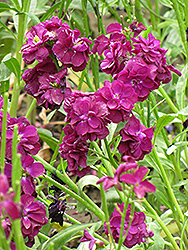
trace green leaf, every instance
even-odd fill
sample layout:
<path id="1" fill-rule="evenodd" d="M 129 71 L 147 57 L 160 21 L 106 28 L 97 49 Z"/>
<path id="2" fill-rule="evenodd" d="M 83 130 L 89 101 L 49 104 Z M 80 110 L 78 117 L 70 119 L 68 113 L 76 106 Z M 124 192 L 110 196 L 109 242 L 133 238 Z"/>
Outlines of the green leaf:
<path id="1" fill-rule="evenodd" d="M 154 143 L 157 136 L 165 126 L 174 120 L 176 118 L 172 115 L 164 115 L 158 119 L 155 129 L 154 134 Z"/>
<path id="2" fill-rule="evenodd" d="M 38 25 L 40 22 L 39 18 L 35 15 L 31 13 L 24 13 L 29 16 L 32 21 L 34 25 Z"/>
<path id="3" fill-rule="evenodd" d="M 6 25 L 1 21 L 0 20 L 0 25 L 4 28 L 17 40 L 17 38 L 15 34 L 6 26 L 8 25 Z"/>
<path id="4" fill-rule="evenodd" d="M 182 73 L 181 77 L 179 77 L 176 87 L 176 98 L 179 109 L 183 109 L 184 108 L 185 96 L 185 89 L 187 85 L 187 81 L 188 75 L 187 69 L 188 65 L 186 64 L 181 73 Z M 185 115 L 182 113 L 181 113 L 181 114 Z M 188 108 L 187 111 L 188 113 Z"/>
<path id="5" fill-rule="evenodd" d="M 11 53 L 10 53 L 6 55 L 3 59 L 0 66 L 1 66 L 0 69 L 0 81 L 5 81 L 9 79 L 11 72 L 7 67 L 4 62 L 10 59 L 11 57 Z"/>
<path id="6" fill-rule="evenodd" d="M 43 22 L 58 8 L 60 6 L 61 2 L 57 2 L 59 3 L 54 4 L 50 9 L 46 11 L 46 13 L 41 17 L 40 21 Z"/>
<path id="7" fill-rule="evenodd" d="M 182 142 L 177 142 L 170 146 L 167 150 L 167 154 L 169 155 L 173 153 L 176 149 L 183 146 L 188 145 L 188 142 L 184 142 L 180 141 Z"/>
<path id="8" fill-rule="evenodd" d="M 4 64 L 8 67 L 10 71 L 14 73 L 17 78 L 21 77 L 20 76 L 21 70 L 20 65 L 16 58 L 13 58 L 13 57 L 9 59 L 5 61 L 4 60 Z"/>
<path id="9" fill-rule="evenodd" d="M 41 249 L 42 250 L 48 250 L 51 244 L 52 246 L 53 244 L 54 249 L 58 250 L 59 249 L 67 242 L 71 239 L 70 238 L 79 232 L 84 230 L 84 229 L 93 225 L 93 223 L 86 223 L 88 224 L 74 225 L 69 227 L 61 231 L 51 238 L 44 243 Z"/>
<path id="10" fill-rule="evenodd" d="M 172 8 L 172 4 L 170 0 L 160 0 L 160 3 L 167 7 Z"/>
<path id="11" fill-rule="evenodd" d="M 180 110 L 179 111 L 177 114 L 184 115 L 188 115 L 188 106 Z"/>
<path id="12" fill-rule="evenodd" d="M 153 222 L 149 224 L 149 230 L 152 230 L 154 232 L 154 236 L 152 237 L 154 240 L 154 244 L 147 249 L 149 250 L 155 250 L 164 249 L 165 242 L 163 238 L 162 239 L 160 232 L 161 234 L 160 230 L 161 231 L 157 225 Z"/>
<path id="13" fill-rule="evenodd" d="M 18 12 L 19 12 L 16 8 L 12 7 L 5 3 L 2 3 L 1 1 L 0 6 L 0 12 L 7 11 L 8 10 L 12 10 Z"/>
<path id="14" fill-rule="evenodd" d="M 95 183 L 99 180 L 99 178 L 93 175 L 89 175 L 82 177 L 78 182 L 78 194 L 83 198 L 82 192 L 83 194 L 83 188 L 88 185 L 92 185 L 98 188 L 99 190 L 100 188 L 100 186 Z M 86 210 L 84 209 L 86 208 L 83 204 L 78 201 L 77 202 L 77 209 L 79 213 L 80 211 L 80 213 Z"/>
<path id="15" fill-rule="evenodd" d="M 55 150 L 57 146 L 59 141 L 55 138 L 53 137 L 51 132 L 49 130 L 41 128 L 38 128 L 37 131 L 39 135 L 40 138 L 49 145 L 52 150 L 55 151 Z"/>
<path id="16" fill-rule="evenodd" d="M 154 194 L 155 198 L 156 197 L 158 202 L 162 202 L 160 203 L 162 204 L 170 209 L 170 206 L 168 201 L 164 193 L 158 190 L 156 190 L 156 192 Z"/>

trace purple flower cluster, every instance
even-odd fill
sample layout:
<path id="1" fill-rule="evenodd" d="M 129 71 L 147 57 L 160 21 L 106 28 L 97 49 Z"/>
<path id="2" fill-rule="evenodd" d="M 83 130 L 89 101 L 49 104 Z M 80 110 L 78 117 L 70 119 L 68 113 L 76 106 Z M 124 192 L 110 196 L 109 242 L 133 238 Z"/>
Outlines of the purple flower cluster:
<path id="1" fill-rule="evenodd" d="M 21 226 L 22 232 L 24 239 L 27 238 L 27 240 L 26 244 L 28 247 L 32 247 L 35 241 L 34 238 L 39 232 L 43 225 L 44 225 L 48 223 L 48 220 L 46 216 L 46 212 L 44 204 L 37 200 L 35 202 L 35 197 L 31 196 L 27 194 L 23 194 L 21 197 L 21 201 L 23 208 L 23 210 L 21 222 Z"/>
<path id="2" fill-rule="evenodd" d="M 156 190 L 155 186 L 149 182 L 145 180 L 143 180 L 148 172 L 149 169 L 145 167 L 141 167 L 139 168 L 133 157 L 128 156 L 124 156 L 124 161 L 126 161 L 126 163 L 121 163 L 115 172 L 114 177 L 104 176 L 98 180 L 97 184 L 99 184 L 103 182 L 103 187 L 105 191 L 114 186 L 118 188 L 117 189 L 121 191 L 123 190 L 122 186 L 122 182 L 129 184 L 134 185 L 134 189 L 133 190 L 139 199 L 144 197 L 146 192 L 149 192 L 154 193 Z"/>
<path id="3" fill-rule="evenodd" d="M 87 160 L 88 144 L 87 140 L 93 141 L 98 138 L 103 139 L 107 136 L 109 132 L 107 127 L 108 121 L 106 118 L 109 112 L 107 107 L 105 103 L 99 100 L 97 96 L 93 93 L 82 93 L 78 91 L 73 91 L 70 97 L 65 99 L 64 105 L 64 109 L 67 113 L 66 121 L 71 123 L 64 128 L 65 136 L 59 150 L 62 157 L 67 159 L 67 164 L 69 169 L 72 173 L 77 175 L 81 177 L 90 171 L 90 167 L 87 166 Z"/>
<path id="4" fill-rule="evenodd" d="M 124 230 L 123 235 L 127 234 L 127 235 L 124 242 L 122 243 L 128 248 L 132 248 L 134 245 L 139 244 L 139 246 L 142 242 L 146 242 L 147 238 L 151 237 L 155 234 L 151 231 L 147 231 L 147 226 L 145 222 L 145 214 L 142 212 L 135 212 L 134 210 L 133 218 L 129 230 L 128 227 L 130 219 L 131 209 L 130 205 L 129 205 L 127 210 L 125 219 L 124 224 Z M 121 217 L 122 217 L 119 211 L 115 208 L 109 219 L 111 232 L 114 239 L 116 243 L 118 243 L 120 235 L 121 221 Z M 123 213 L 124 205 L 124 203 L 120 204 L 117 204 L 120 211 Z M 108 232 L 109 233 L 105 222 L 104 227 L 105 225 L 105 232 L 108 236 Z M 128 230 L 128 234 L 126 231 Z"/>
<path id="5" fill-rule="evenodd" d="M 136 161 L 141 160 L 143 159 L 145 155 L 150 153 L 153 147 L 151 140 L 153 136 L 153 127 L 147 128 L 142 124 L 140 122 L 133 114 L 128 121 L 125 126 L 120 132 L 120 133 L 122 137 L 121 141 L 118 147 L 119 151 L 122 155 L 122 159 L 125 156 L 132 156 Z"/>
<path id="6" fill-rule="evenodd" d="M 36 236 L 43 225 L 45 225 L 48 221 L 46 214 L 45 206 L 39 201 L 35 201 L 37 194 L 35 190 L 35 186 L 34 177 L 38 177 L 44 173 L 44 166 L 40 163 L 35 161 L 31 155 L 36 155 L 40 149 L 39 138 L 37 130 L 34 126 L 30 125 L 29 121 L 24 117 L 15 118 L 11 118 L 7 112 L 6 148 L 5 157 L 5 162 L 4 175 L 0 174 L 0 216 L 4 213 L 5 221 L 4 219 L 3 226 L 4 230 L 7 237 L 9 236 L 11 229 L 11 223 L 7 216 L 8 216 L 12 219 L 21 218 L 22 230 L 23 237 L 26 238 L 26 245 L 31 248 L 34 243 L 34 236 Z M 12 145 L 14 126 L 18 126 L 17 143 L 17 152 L 21 154 L 21 160 L 23 175 L 21 179 L 21 204 L 13 202 L 14 192 L 9 192 L 9 188 L 11 187 L 12 167 Z M 1 136 L 3 111 L 0 110 L 0 146 L 1 144 Z M 15 245 L 13 241 L 11 243 L 11 249 L 15 249 Z M 3 104 L 2 98 L 0 98 L 1 104 L 1 109 Z"/>
<path id="7" fill-rule="evenodd" d="M 164 84 L 170 82 L 171 78 L 171 71 L 172 71 L 180 76 L 182 74 L 171 65 L 167 65 L 165 55 L 167 51 L 159 47 L 161 46 L 160 41 L 156 39 L 151 33 L 148 34 L 148 38 L 146 39 L 141 36 L 137 37 L 141 31 L 147 29 L 140 23 L 134 22 L 129 26 L 130 30 L 129 36 L 122 28 L 120 24 L 116 23 L 110 24 L 107 28 L 107 33 L 112 33 L 109 38 L 103 35 L 99 36 L 95 41 L 95 45 L 93 47 L 93 53 L 97 52 L 100 56 L 104 51 L 104 59 L 101 63 L 101 70 L 108 74 L 111 74 L 113 78 L 123 81 L 124 84 L 128 84 L 133 86 L 138 97 L 138 101 L 144 101 L 152 90 L 159 88 L 160 84 Z M 129 38 L 128 40 L 127 35 Z"/>
<path id="8" fill-rule="evenodd" d="M 80 71 L 84 70 L 89 60 L 89 56 L 91 52 L 90 46 L 91 42 L 89 39 L 80 37 L 80 31 L 76 29 L 72 31 L 67 23 L 62 23 L 62 20 L 57 17 L 52 17 L 50 21 L 41 22 L 26 33 L 26 43 L 22 46 L 21 50 L 23 58 L 26 64 L 30 64 L 37 60 L 38 64 L 33 68 L 25 70 L 22 77 L 26 84 L 25 89 L 27 93 L 33 96 L 37 99 L 38 104 L 48 109 L 58 109 L 61 105 L 65 98 L 69 97 L 71 93 L 71 89 L 66 87 L 66 82 L 67 68 L 71 67 L 75 71 Z"/>
<path id="9" fill-rule="evenodd" d="M 69 171 L 70 171 L 75 175 L 79 175 L 77 176 L 81 177 L 90 172 L 90 167 L 87 166 L 87 161 L 88 145 L 86 136 L 79 136 L 71 125 L 69 125 L 69 124 L 65 126 L 64 131 L 65 135 L 63 139 L 63 141 L 60 145 L 59 151 L 62 157 L 66 159 L 67 159 L 67 163 Z"/>
<path id="10" fill-rule="evenodd" d="M 95 94 L 101 102 L 105 103 L 108 109 L 109 114 L 106 117 L 110 122 L 117 123 L 128 120 L 128 119 L 133 108 L 135 103 L 137 102 L 137 96 L 132 86 L 123 84 L 123 82 L 118 80 L 114 80 L 111 84 L 108 80 L 104 82 L 104 87 L 98 90 Z"/>

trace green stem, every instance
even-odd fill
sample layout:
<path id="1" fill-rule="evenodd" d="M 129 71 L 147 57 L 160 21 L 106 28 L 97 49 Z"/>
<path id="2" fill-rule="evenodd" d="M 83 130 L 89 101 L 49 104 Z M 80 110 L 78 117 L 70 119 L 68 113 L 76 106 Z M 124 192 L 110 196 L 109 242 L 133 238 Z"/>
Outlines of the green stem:
<path id="1" fill-rule="evenodd" d="M 6 237 L 5 234 L 4 230 L 2 226 L 2 220 L 0 220 L 0 247 L 3 247 L 1 248 L 0 249 L 5 250 L 11 250 Z"/>
<path id="2" fill-rule="evenodd" d="M 133 186 L 130 190 L 130 191 L 128 195 L 125 204 L 124 202 L 124 207 L 121 219 L 121 224 L 120 235 L 119 239 L 118 246 L 117 250 L 120 250 L 123 243 L 126 238 L 127 235 L 132 222 L 133 216 L 131 216 L 132 214 L 132 209 L 133 211 L 132 207 L 133 207 L 132 205 L 134 204 L 131 204 L 131 212 L 128 228 L 127 227 L 125 235 L 123 235 L 124 231 L 125 219 L 128 206 L 129 202 L 130 195 L 133 194 Z M 124 195 L 124 201 L 125 199 L 125 193 Z"/>
<path id="3" fill-rule="evenodd" d="M 4 95 L 3 113 L 3 121 L 2 125 L 1 142 L 1 172 L 3 175 L 4 171 L 5 163 L 6 145 L 6 139 L 7 123 L 7 117 L 8 101 L 8 95 L 7 91 Z"/>
<path id="4" fill-rule="evenodd" d="M 16 244 L 16 249 L 18 249 L 25 250 L 26 248 L 23 238 L 21 230 L 21 223 L 20 219 L 16 219 L 16 220 L 12 222 L 12 229 L 14 233 L 14 240 Z"/>
<path id="5" fill-rule="evenodd" d="M 176 16 L 178 23 L 178 27 L 179 25 L 181 39 L 186 53 L 186 57 L 188 54 L 188 48 L 187 39 L 186 32 L 186 28 L 183 18 L 182 20 L 182 15 L 180 10 L 178 1 L 176 0 L 171 0 L 172 4 L 172 6 L 176 14 Z M 188 7 L 187 2 L 186 0 L 186 4 L 184 8 L 186 7 L 186 8 Z M 185 13 L 185 17 L 187 15 L 186 11 Z M 186 19 L 187 21 L 187 18 Z"/>
<path id="6" fill-rule="evenodd" d="M 174 168 L 179 179 L 180 180 L 182 180 L 183 179 L 181 170 L 178 166 L 174 155 L 172 154 L 169 156 L 166 154 L 167 158 L 169 158 L 172 163 L 173 163 L 174 167 Z M 159 118 L 158 111 L 156 103 L 156 101 L 155 97 L 153 93 L 150 93 L 149 97 L 149 101 L 151 102 L 153 107 L 156 107 L 153 110 L 155 116 L 158 121 Z M 169 147 L 171 145 L 168 139 L 165 131 L 163 127 L 162 131 L 162 135 L 164 139 L 166 146 Z M 166 153 L 166 149 L 165 152 Z M 166 98 L 165 99 L 166 101 Z"/>
<path id="7" fill-rule="evenodd" d="M 107 0 L 103 0 L 103 2 L 108 9 L 114 16 L 119 23 L 121 23 L 121 19 L 118 14 L 116 10 L 113 9 L 110 5 Z"/>
<path id="8" fill-rule="evenodd" d="M 26 119 L 30 119 L 29 118 L 37 102 L 37 101 L 34 97 L 32 101 L 32 102 L 28 110 L 27 111 L 26 115 L 25 116 Z"/>
<path id="9" fill-rule="evenodd" d="M 178 113 L 178 111 L 179 111 L 170 98 L 167 93 L 163 88 L 161 85 L 158 90 L 162 95 L 164 99 L 165 97 L 166 101 L 170 107 L 173 111 L 174 113 Z"/>
<path id="10" fill-rule="evenodd" d="M 127 0 L 122 0 L 123 5 L 126 10 L 128 17 L 128 21 L 127 19 L 128 24 L 132 23 L 133 21 L 134 16 L 132 19 L 132 12 L 130 4 Z"/>
<path id="11" fill-rule="evenodd" d="M 174 249 L 175 250 L 180 250 L 180 249 L 177 244 L 172 235 L 164 223 L 153 208 L 144 197 L 142 201 L 142 202 L 146 207 L 148 211 L 152 214 L 154 219 L 158 222 L 162 229 L 164 231 L 172 245 L 173 245 Z"/>
<path id="12" fill-rule="evenodd" d="M 160 170 L 161 176 L 164 182 L 169 195 L 169 199 L 171 200 L 174 205 L 179 216 L 183 224 L 184 222 L 184 216 L 177 201 L 173 192 L 171 186 L 169 182 L 169 180 L 163 167 L 158 156 L 154 145 L 153 151 L 152 151 L 157 164 Z"/>
<path id="13" fill-rule="evenodd" d="M 89 26 L 88 22 L 87 7 L 87 0 L 81 0 L 82 7 L 83 11 L 83 19 L 85 30 L 85 34 L 87 38 L 89 35 Z"/>
<path id="14" fill-rule="evenodd" d="M 153 14 L 152 3 L 152 1 L 151 0 L 147 0 L 147 3 L 149 7 L 149 9 L 152 10 L 152 12 L 150 11 L 149 14 L 150 12 L 150 17 L 153 30 L 157 29 L 156 28 L 155 21 L 155 16 Z"/>
<path id="15" fill-rule="evenodd" d="M 64 133 L 63 129 L 60 137 L 59 140 L 59 141 L 56 147 L 50 162 L 50 165 L 53 164 L 53 163 L 56 158 L 58 154 L 59 148 L 59 144 L 61 144 L 64 134 Z"/>
<path id="16" fill-rule="evenodd" d="M 108 155 L 108 159 L 109 158 L 112 165 L 112 167 L 113 165 L 115 169 L 117 169 L 119 165 L 112 156 L 111 150 L 110 149 L 108 145 L 107 139 L 105 138 L 104 137 L 104 141 L 106 149 Z"/>
<path id="17" fill-rule="evenodd" d="M 114 176 L 111 166 L 108 161 L 103 158 L 101 160 L 103 163 L 106 169 L 108 174 L 110 177 L 114 177 Z M 91 141 L 91 146 L 93 146 L 98 153 L 102 155 L 102 152 L 100 148 L 96 142 L 94 140 L 92 143 Z"/>
<path id="18" fill-rule="evenodd" d="M 139 0 L 135 0 L 135 11 L 136 19 L 143 24 L 145 25 L 143 26 L 147 26 L 146 22 L 143 16 L 143 13 L 141 13 L 142 11 L 141 4 L 140 6 L 140 1 Z"/>
<path id="19" fill-rule="evenodd" d="M 45 169 L 51 173 L 53 173 L 55 175 L 65 183 L 67 182 L 67 176 L 60 173 L 62 172 L 59 171 L 44 160 L 38 155 L 34 155 L 33 158 L 37 161 L 41 162 L 44 166 Z M 71 190 L 72 190 L 76 193 L 78 193 L 78 189 L 77 185 L 73 182 L 72 182 L 70 183 L 69 183 Z"/>
<path id="20" fill-rule="evenodd" d="M 114 242 L 110 227 L 109 217 L 110 217 L 109 215 L 108 206 L 107 204 L 105 192 L 102 186 L 103 185 L 101 182 L 100 186 L 101 198 L 102 202 L 102 206 L 105 216 L 105 218 L 104 218 L 106 222 L 106 224 L 110 238 L 110 245 L 112 241 L 113 244 L 114 246 L 114 249 L 116 249 L 115 242 Z M 100 168 L 99 167 L 99 172 L 98 170 L 99 176 L 101 179 L 102 175 Z"/>
<path id="21" fill-rule="evenodd" d="M 24 37 L 27 25 L 27 20 L 28 16 L 25 14 L 19 14 L 18 17 L 18 36 L 16 50 L 16 59 L 17 59 L 20 66 L 21 68 L 22 60 L 22 56 L 20 52 L 22 45 L 23 45 Z M 20 76 L 16 77 L 15 78 L 15 79 L 13 87 L 13 91 L 10 109 L 10 116 L 12 117 L 16 117 L 17 110 L 18 104 L 18 100 L 21 88 L 20 83 Z M 28 1 L 24 1 L 24 6 L 22 6 L 22 12 L 24 12 L 28 13 L 29 11 L 31 0 L 26 0 Z"/>

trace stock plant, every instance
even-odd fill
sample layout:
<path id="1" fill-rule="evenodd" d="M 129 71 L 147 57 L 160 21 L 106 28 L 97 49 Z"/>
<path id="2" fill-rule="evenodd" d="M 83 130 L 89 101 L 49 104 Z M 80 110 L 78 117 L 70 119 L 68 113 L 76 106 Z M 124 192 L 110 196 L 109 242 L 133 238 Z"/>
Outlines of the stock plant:
<path id="1" fill-rule="evenodd" d="M 187 194 L 188 190 L 187 173 L 188 156 L 187 147 L 187 59 L 188 52 L 187 41 L 187 33 L 188 21 L 187 16 L 188 2 L 172 0 L 154 1 L 154 6 L 148 1 L 96 1 L 92 0 L 47 2 L 48 1 L 21 1 L 11 0 L 10 3 L 0 3 L 1 49 L 0 145 L 1 154 L 0 195 L 0 249 L 66 249 L 72 249 L 67 243 L 76 238 L 79 250 L 90 249 L 122 250 L 127 249 L 168 249 L 183 250 L 188 249 L 187 233 L 188 209 Z M 56 138 L 46 129 L 36 128 L 30 119 L 32 111 L 36 106 L 45 108 L 49 113 L 48 120 L 58 111 L 64 114 L 64 124 L 60 137 Z M 67 213 L 71 197 L 79 214 L 87 210 L 91 215 L 91 222 L 87 223 L 81 222 Z M 29 105 L 25 116 L 18 116 L 17 111 L 20 90 L 26 91 Z M 53 152 L 50 163 L 38 155 L 41 147 L 39 140 L 48 144 Z M 100 192 L 100 204 L 96 203 L 88 196 L 85 187 L 91 186 Z M 94 37 L 88 15 L 92 11 L 96 19 L 98 34 Z M 104 15 L 112 15 L 113 21 L 105 27 L 103 21 Z M 69 78 L 70 73 L 78 79 L 74 85 Z M 58 232 L 53 237 L 50 228 L 58 228 Z M 14 80 L 12 92 L 10 82 L 13 74 Z M 119 9 L 124 11 L 125 16 L 119 15 Z M 55 196 L 57 190 L 64 195 Z M 7 37 L 10 47 L 4 43 Z M 146 10 L 150 17 L 147 19 Z"/>

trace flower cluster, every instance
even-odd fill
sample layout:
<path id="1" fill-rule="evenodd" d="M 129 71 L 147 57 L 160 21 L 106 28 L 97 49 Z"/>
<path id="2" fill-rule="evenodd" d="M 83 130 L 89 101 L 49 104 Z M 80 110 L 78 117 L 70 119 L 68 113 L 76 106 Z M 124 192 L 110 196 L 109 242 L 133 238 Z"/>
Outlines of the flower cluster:
<path id="1" fill-rule="evenodd" d="M 143 242 L 145 242 L 147 238 L 151 237 L 154 235 L 152 231 L 147 231 L 147 226 L 145 222 L 145 214 L 142 212 L 134 212 L 132 221 L 130 226 L 129 229 L 128 228 L 129 224 L 130 220 L 131 209 L 130 205 L 129 205 L 126 212 L 126 215 L 124 223 L 124 230 L 123 235 L 125 235 L 127 228 L 128 232 L 126 237 L 123 243 L 127 248 L 132 248 L 134 245 L 139 244 L 139 245 Z M 122 214 L 119 212 L 117 208 L 115 208 L 109 219 L 111 232 L 112 232 L 113 239 L 114 237 L 116 243 L 118 243 L 120 235 L 121 221 Z M 120 204 L 117 204 L 120 211 L 123 213 L 124 207 L 124 203 Z M 105 222 L 104 227 L 105 225 L 105 232 L 108 236 L 108 232 L 109 233 Z"/>
<path id="2" fill-rule="evenodd" d="M 160 84 L 164 84 L 170 82 L 171 78 L 171 70 L 180 76 L 182 74 L 171 65 L 167 65 L 165 55 L 167 51 L 161 48 L 160 41 L 156 39 L 150 32 L 147 38 L 140 36 L 136 38 L 140 33 L 142 31 L 146 29 L 143 25 L 136 22 L 134 22 L 129 26 L 130 30 L 130 34 L 128 34 L 126 30 L 124 30 L 120 24 L 116 23 L 112 24 L 107 27 L 107 33 L 111 33 L 109 38 L 103 35 L 99 36 L 95 41 L 95 45 L 93 47 L 93 53 L 99 52 L 97 54 L 102 55 L 103 51 L 105 57 L 101 64 L 101 69 L 106 73 L 112 75 L 113 79 L 117 79 L 123 81 L 124 84 L 128 84 L 133 86 L 138 97 L 138 101 L 144 101 L 152 90 L 159 88 Z"/>
<path id="3" fill-rule="evenodd" d="M 70 88 L 66 87 L 66 82 L 67 68 L 71 67 L 75 71 L 80 71 L 84 70 L 89 60 L 89 56 L 91 53 L 90 44 L 92 43 L 89 39 L 80 37 L 80 31 L 76 29 L 72 31 L 68 24 L 62 22 L 62 20 L 57 17 L 52 17 L 50 21 L 41 22 L 26 33 L 26 43 L 22 46 L 21 50 L 23 58 L 26 64 L 32 64 L 36 59 L 39 63 L 33 68 L 25 70 L 22 77 L 26 84 L 25 89 L 27 93 L 35 97 L 40 105 L 48 109 L 58 109 L 61 105 L 65 98 L 70 96 L 71 92 Z"/>
<path id="4" fill-rule="evenodd" d="M 11 224 L 10 220 L 7 220 L 7 215 L 12 219 L 21 218 L 22 232 L 24 238 L 26 238 L 26 245 L 31 248 L 34 243 L 34 237 L 38 234 L 41 227 L 47 223 L 48 221 L 46 214 L 45 206 L 39 201 L 35 201 L 37 194 L 35 190 L 35 186 L 34 177 L 38 177 L 44 173 L 44 166 L 40 163 L 35 161 L 31 155 L 35 155 L 39 152 L 40 148 L 39 138 L 37 130 L 34 126 L 30 125 L 29 121 L 24 117 L 15 118 L 11 118 L 7 112 L 6 146 L 4 175 L 0 174 L 0 216 L 2 215 L 2 211 L 5 209 L 4 215 L 5 219 L 3 223 L 6 236 L 10 235 L 11 228 Z M 14 192 L 9 192 L 9 187 L 10 189 L 12 183 L 11 179 L 12 175 L 12 146 L 14 127 L 17 126 L 17 152 L 21 154 L 21 159 L 22 169 L 23 175 L 21 179 L 21 203 L 15 203 L 13 200 L 14 196 Z M 0 146 L 1 144 L 1 136 L 3 111 L 0 109 Z M 12 249 L 14 249 L 14 242 L 11 242 Z M 2 109 L 3 102 L 2 103 L 1 107 Z"/>
<path id="5" fill-rule="evenodd" d="M 63 140 L 59 147 L 60 156 L 67 160 L 68 170 L 81 178 L 92 170 L 86 161 L 90 142 L 105 139 L 109 134 L 109 123 L 118 124 L 122 122 L 124 126 L 120 131 L 120 139 L 116 148 L 121 155 L 121 163 L 112 176 L 103 176 L 96 184 L 102 183 L 105 191 L 112 187 L 116 187 L 121 192 L 125 186 L 131 186 L 138 199 L 142 199 L 147 192 L 155 193 L 156 187 L 145 179 L 150 169 L 143 166 L 139 166 L 136 161 L 142 160 L 144 156 L 152 151 L 153 127 L 147 128 L 137 119 L 133 111 L 134 106 L 137 101 L 141 102 L 147 99 L 150 92 L 169 82 L 172 78 L 171 71 L 179 75 L 182 74 L 172 66 L 167 64 L 165 55 L 167 51 L 162 48 L 160 42 L 150 33 L 143 37 L 139 34 L 146 29 L 141 23 L 133 22 L 128 28 L 124 29 L 121 24 L 113 23 L 106 28 L 108 36 L 102 35 L 95 39 L 92 52 L 90 48 L 92 42 L 87 38 L 82 38 L 79 29 L 72 30 L 67 23 L 63 23 L 58 17 L 52 17 L 50 21 L 41 22 L 26 33 L 26 42 L 22 47 L 23 59 L 26 64 L 36 63 L 34 67 L 25 70 L 22 77 L 25 82 L 25 91 L 37 99 L 38 104 L 47 109 L 58 109 L 63 103 L 63 108 L 67 115 L 65 119 L 64 135 Z M 21 221 L 23 237 L 27 239 L 27 246 L 31 247 L 34 243 L 34 237 L 47 222 L 44 204 L 35 200 L 36 196 L 34 177 L 38 177 L 45 170 L 41 164 L 34 161 L 31 155 L 37 154 L 40 148 L 36 129 L 24 118 L 11 118 L 8 114 L 7 123 L 7 143 L 5 172 L 10 179 L 13 130 L 14 126 L 18 125 L 18 146 L 17 150 L 22 156 L 22 167 L 27 174 L 21 180 L 21 189 L 22 217 Z M 111 81 L 106 80 L 103 86 L 94 92 L 73 91 L 67 86 L 66 79 L 69 67 L 75 72 L 84 70 L 89 62 L 89 56 L 93 53 L 104 57 L 100 65 L 103 72 L 111 75 Z M 153 232 L 147 230 L 145 222 L 145 215 L 141 212 L 135 212 L 131 215 L 131 208 L 129 204 L 126 213 L 123 232 L 126 236 L 123 244 L 130 249 L 135 245 L 145 242 L 147 238 L 153 236 Z M 111 233 L 117 244 L 120 236 L 122 213 L 124 209 L 124 202 L 114 210 L 109 219 Z M 62 215 L 66 209 L 62 200 L 56 200 L 49 206 L 49 215 L 53 222 L 58 222 L 63 225 Z M 92 249 L 97 240 L 85 229 L 81 242 L 89 241 L 89 249 Z M 1 129 L 2 113 L 0 113 L 0 133 Z M 105 234 L 109 233 L 105 222 Z M 4 197 L 9 197 L 4 192 Z M 113 144 L 117 143 L 114 138 Z M 4 207 L 6 203 L 2 203 Z"/>
<path id="6" fill-rule="evenodd" d="M 149 169 L 145 167 L 141 167 L 139 168 L 137 163 L 133 160 L 135 159 L 129 156 L 127 156 L 123 158 L 126 162 L 119 165 L 119 166 L 115 172 L 114 177 L 106 176 L 104 176 L 98 180 L 97 184 L 104 182 L 103 183 L 103 187 L 105 191 L 114 186 L 116 186 L 118 190 L 122 191 L 123 190 L 122 185 L 123 182 L 127 184 L 135 185 L 133 190 L 139 199 L 144 197 L 146 192 L 149 192 L 154 193 L 156 190 L 155 186 L 149 182 L 145 180 L 143 180 L 146 175 L 147 174 Z"/>
<path id="7" fill-rule="evenodd" d="M 142 124 L 140 122 L 133 114 L 128 121 L 125 126 L 120 132 L 122 139 L 118 147 L 119 151 L 122 155 L 122 157 L 128 155 L 134 157 L 134 159 L 138 161 L 143 159 L 145 155 L 151 152 L 153 146 L 151 142 L 151 140 L 153 136 L 153 128 L 147 128 Z"/>

